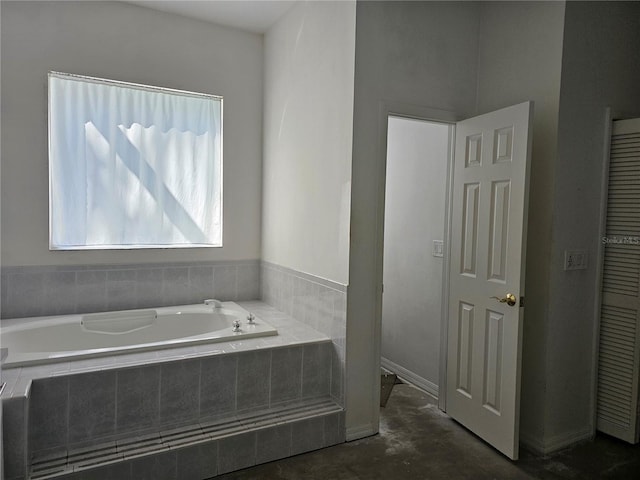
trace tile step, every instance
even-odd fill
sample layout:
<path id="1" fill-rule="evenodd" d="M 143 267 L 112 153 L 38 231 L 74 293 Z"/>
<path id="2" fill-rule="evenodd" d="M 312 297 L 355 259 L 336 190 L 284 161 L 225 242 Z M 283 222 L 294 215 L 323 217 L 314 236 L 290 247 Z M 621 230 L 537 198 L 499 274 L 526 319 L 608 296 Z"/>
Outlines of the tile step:
<path id="1" fill-rule="evenodd" d="M 223 417 L 194 424 L 138 437 L 123 439 L 76 449 L 69 449 L 66 453 L 33 458 L 29 471 L 29 480 L 46 480 L 58 478 L 69 474 L 154 454 L 164 451 L 212 441 L 237 434 L 255 431 L 276 425 L 291 423 L 310 418 L 341 412 L 343 408 L 330 399 L 326 398 L 275 407 L 261 411 L 240 413 L 232 416 Z"/>

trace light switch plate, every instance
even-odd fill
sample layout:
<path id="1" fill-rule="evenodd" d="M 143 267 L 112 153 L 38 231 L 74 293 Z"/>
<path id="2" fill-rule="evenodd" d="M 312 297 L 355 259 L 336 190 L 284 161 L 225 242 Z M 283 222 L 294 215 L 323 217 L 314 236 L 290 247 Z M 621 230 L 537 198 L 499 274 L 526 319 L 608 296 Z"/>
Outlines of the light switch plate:
<path id="1" fill-rule="evenodd" d="M 588 254 L 587 250 L 565 250 L 564 267 L 564 271 L 573 270 L 587 269 L 588 263 Z"/>
<path id="2" fill-rule="evenodd" d="M 432 256 L 437 257 L 443 257 L 444 255 L 444 251 L 443 240 L 433 240 Z"/>

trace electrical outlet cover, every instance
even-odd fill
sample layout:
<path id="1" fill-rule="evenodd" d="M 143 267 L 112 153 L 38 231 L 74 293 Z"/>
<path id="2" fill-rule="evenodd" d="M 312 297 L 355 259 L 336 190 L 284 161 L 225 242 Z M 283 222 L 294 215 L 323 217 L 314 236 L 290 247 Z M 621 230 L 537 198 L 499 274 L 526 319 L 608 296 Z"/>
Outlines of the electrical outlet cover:
<path id="1" fill-rule="evenodd" d="M 564 267 L 564 271 L 573 270 L 587 269 L 588 259 L 588 254 L 587 250 L 565 250 Z"/>

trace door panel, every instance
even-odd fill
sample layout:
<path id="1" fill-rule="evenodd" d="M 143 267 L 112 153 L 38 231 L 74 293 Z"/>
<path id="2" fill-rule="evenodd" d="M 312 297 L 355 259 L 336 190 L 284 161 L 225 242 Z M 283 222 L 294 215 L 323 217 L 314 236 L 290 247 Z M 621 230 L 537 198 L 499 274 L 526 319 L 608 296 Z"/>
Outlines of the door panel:
<path id="1" fill-rule="evenodd" d="M 456 384 L 458 392 L 470 398 L 471 398 L 472 357 L 472 331 L 474 311 L 473 305 L 462 303 L 460 304 L 459 327 L 458 365 L 457 380 Z"/>
<path id="2" fill-rule="evenodd" d="M 510 181 L 494 181 L 492 185 L 490 223 L 490 235 L 488 263 L 488 278 L 493 281 L 497 281 L 504 284 L 506 277 L 506 252 L 509 215 L 510 191 Z"/>
<path id="3" fill-rule="evenodd" d="M 533 104 L 528 102 L 460 122 L 457 126 L 454 167 L 449 304 L 447 375 L 447 413 L 513 460 L 518 457 L 518 435 L 522 314 L 518 301 L 524 294 L 524 266 L 526 214 L 531 137 L 530 128 Z M 501 303 L 508 293 L 515 295 L 515 304 Z"/>
<path id="4" fill-rule="evenodd" d="M 465 275 L 475 277 L 476 269 L 477 245 L 478 213 L 479 191 L 479 184 L 474 183 L 464 185 L 464 195 L 465 199 L 464 204 L 463 219 L 464 225 L 462 251 L 462 260 L 461 273 Z"/>

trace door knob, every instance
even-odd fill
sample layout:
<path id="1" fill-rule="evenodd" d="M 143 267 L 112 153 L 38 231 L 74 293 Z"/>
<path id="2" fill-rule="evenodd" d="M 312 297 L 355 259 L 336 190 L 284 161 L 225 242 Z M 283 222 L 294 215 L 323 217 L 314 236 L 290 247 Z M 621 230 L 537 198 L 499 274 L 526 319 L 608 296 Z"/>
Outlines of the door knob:
<path id="1" fill-rule="evenodd" d="M 489 297 L 497 300 L 501 303 L 506 303 L 510 306 L 514 306 L 516 303 L 516 296 L 510 293 L 509 293 L 503 298 L 499 298 L 495 296 Z"/>

